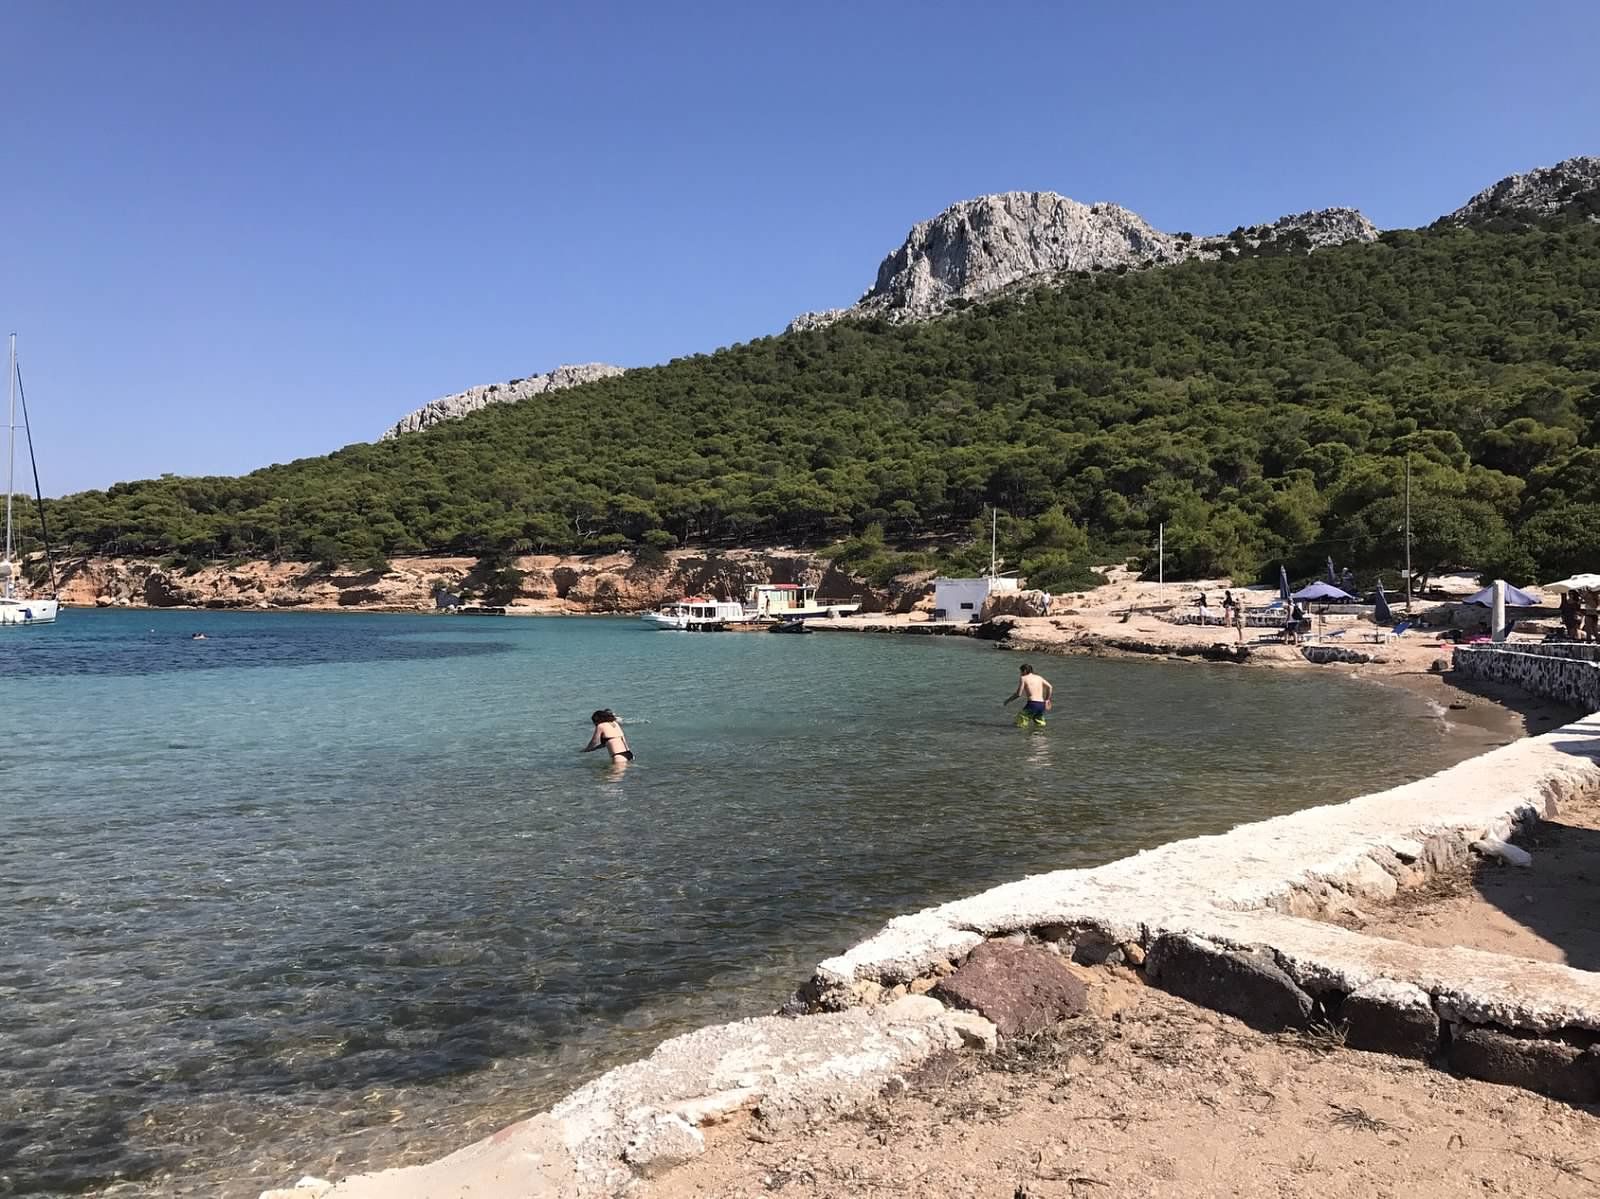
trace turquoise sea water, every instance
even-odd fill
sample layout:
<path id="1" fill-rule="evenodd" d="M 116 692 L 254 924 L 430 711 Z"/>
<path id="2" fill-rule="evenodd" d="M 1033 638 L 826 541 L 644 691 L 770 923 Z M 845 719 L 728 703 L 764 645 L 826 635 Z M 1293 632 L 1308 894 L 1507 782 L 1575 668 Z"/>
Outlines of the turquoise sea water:
<path id="1" fill-rule="evenodd" d="M 68 611 L 58 625 L 0 637 L 0 1194 L 247 1195 L 297 1178 L 433 1157 L 540 1107 L 599 1071 L 693 1025 L 771 1010 L 823 958 L 877 929 L 888 917 L 1045 869 L 1098 863 L 1156 843 L 1386 786 L 1452 760 L 1439 723 L 1407 695 L 1323 675 L 1078 659 L 1035 660 L 1058 689 L 1049 729 L 1019 732 L 998 703 L 1014 686 L 1019 657 L 960 639 L 668 634 L 627 619 L 487 619 L 362 615 Z M 600 705 L 621 713 L 639 759 L 619 776 L 597 754 L 578 755 Z"/>

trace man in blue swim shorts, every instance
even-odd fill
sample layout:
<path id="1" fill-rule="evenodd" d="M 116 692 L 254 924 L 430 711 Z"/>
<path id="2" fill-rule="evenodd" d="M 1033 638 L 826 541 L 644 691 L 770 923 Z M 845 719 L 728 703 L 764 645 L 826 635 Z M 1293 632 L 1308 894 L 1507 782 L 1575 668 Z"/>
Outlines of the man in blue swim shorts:
<path id="1" fill-rule="evenodd" d="M 1019 681 L 1016 691 L 1002 702 L 1004 706 L 1019 698 L 1024 699 L 1024 705 L 1017 719 L 1017 727 L 1045 727 L 1045 713 L 1051 709 L 1053 688 L 1049 681 L 1034 673 L 1031 665 L 1025 664 L 1019 668 Z"/>

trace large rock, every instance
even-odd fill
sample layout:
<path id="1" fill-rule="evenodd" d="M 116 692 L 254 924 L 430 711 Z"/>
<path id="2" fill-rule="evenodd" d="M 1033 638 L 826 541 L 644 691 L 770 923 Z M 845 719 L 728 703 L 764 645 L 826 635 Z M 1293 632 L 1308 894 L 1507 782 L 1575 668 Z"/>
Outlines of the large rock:
<path id="1" fill-rule="evenodd" d="M 432 401 L 402 418 L 381 436 L 380 440 L 387 440 L 428 428 L 443 422 L 458 419 L 492 404 L 514 402 L 623 374 L 626 368 L 600 363 L 562 365 L 547 373 L 501 383 L 476 386 Z"/>
<path id="2" fill-rule="evenodd" d="M 1306 1027 L 1311 1021 L 1315 1003 L 1276 963 L 1269 954 L 1236 952 L 1185 934 L 1170 934 L 1157 938 L 1146 959 L 1146 978 L 1165 990 L 1203 1006 L 1234 1015 L 1255 1028 L 1267 1031 Z"/>
<path id="3" fill-rule="evenodd" d="M 961 967 L 940 982 L 930 994 L 953 1006 L 975 1011 L 992 1022 L 1000 1033 L 1007 1036 L 1032 1035 L 1066 1019 L 1082 1014 L 1088 1009 L 1088 993 L 1084 982 L 1065 966 L 1060 957 L 1034 946 L 987 942 L 976 947 Z"/>
<path id="4" fill-rule="evenodd" d="M 994 592 L 986 598 L 980 612 L 980 619 L 986 621 L 1002 615 L 1029 617 L 1041 617 L 1048 614 L 1051 599 L 1044 590 L 1031 589 L 1006 592 Z"/>
<path id="5" fill-rule="evenodd" d="M 1515 1036 L 1486 1027 L 1460 1027 L 1453 1033 L 1448 1053 L 1450 1069 L 1472 1078 L 1522 1087 L 1575 1103 L 1593 1103 L 1600 1099 L 1600 1064 L 1593 1050 L 1584 1050 L 1560 1040 Z"/>
<path id="6" fill-rule="evenodd" d="M 1545 167 L 1506 177 L 1479 193 L 1445 219 L 1456 224 L 1468 224 L 1497 219 L 1534 219 L 1555 216 L 1567 212 L 1593 220 L 1600 219 L 1600 203 L 1595 203 L 1600 190 L 1600 157 L 1579 156 Z"/>
<path id="7" fill-rule="evenodd" d="M 1074 272 L 1117 272 L 1252 251 L 1268 245 L 1284 251 L 1307 251 L 1352 240 L 1375 241 L 1379 231 L 1354 209 L 1335 208 L 1285 216 L 1270 224 L 1241 227 L 1222 237 L 1160 232 L 1128 209 L 1111 203 L 1084 204 L 1052 192 L 1019 191 L 987 195 L 957 203 L 936 216 L 914 226 L 901 246 L 881 262 L 875 283 L 854 306 L 802 314 L 789 325 L 791 333 L 822 328 L 844 318 L 880 316 L 895 321 L 925 319 L 1018 285 L 1048 282 Z"/>
<path id="8" fill-rule="evenodd" d="M 1427 993 L 1417 986 L 1388 979 L 1377 979 L 1361 987 L 1346 998 L 1340 1013 L 1347 1026 L 1346 1044 L 1354 1048 L 1426 1060 L 1437 1050 L 1440 1036 L 1440 1022 Z"/>

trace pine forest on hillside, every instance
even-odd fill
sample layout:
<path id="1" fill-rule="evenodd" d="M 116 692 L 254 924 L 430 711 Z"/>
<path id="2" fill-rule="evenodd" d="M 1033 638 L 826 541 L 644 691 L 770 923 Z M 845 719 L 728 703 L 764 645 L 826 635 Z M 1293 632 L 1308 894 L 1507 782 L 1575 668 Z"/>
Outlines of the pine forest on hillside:
<path id="1" fill-rule="evenodd" d="M 990 504 L 1000 509 L 1009 561 L 1042 585 L 1071 585 L 1091 562 L 1149 554 L 1158 523 L 1165 523 L 1168 575 L 1257 575 L 1281 557 L 1308 574 L 1327 556 L 1362 569 L 1397 565 L 1405 459 L 1411 459 L 1414 556 L 1420 571 L 1466 562 L 1520 581 L 1600 568 L 1600 224 L 1582 222 L 1506 230 L 1440 228 L 1386 234 L 1375 244 L 1075 278 L 914 326 L 855 322 L 765 339 L 476 414 L 429 431 L 228 478 L 161 477 L 50 502 L 53 540 L 75 552 L 221 557 L 271 557 L 374 564 L 390 555 L 431 550 L 493 555 L 648 546 L 847 542 L 833 551 L 867 575 L 915 565 L 971 566 L 980 556 L 970 532 Z"/>

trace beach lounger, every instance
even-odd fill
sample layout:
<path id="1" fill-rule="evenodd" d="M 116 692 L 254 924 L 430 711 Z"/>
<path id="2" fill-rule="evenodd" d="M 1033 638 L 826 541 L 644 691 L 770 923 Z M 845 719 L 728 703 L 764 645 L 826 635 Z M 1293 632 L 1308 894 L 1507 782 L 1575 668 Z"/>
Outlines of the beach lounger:
<path id="1" fill-rule="evenodd" d="M 1384 643 L 1392 637 L 1401 637 L 1410 629 L 1412 621 L 1402 621 L 1391 629 L 1376 629 L 1373 634 L 1373 641 L 1380 643 Z"/>

